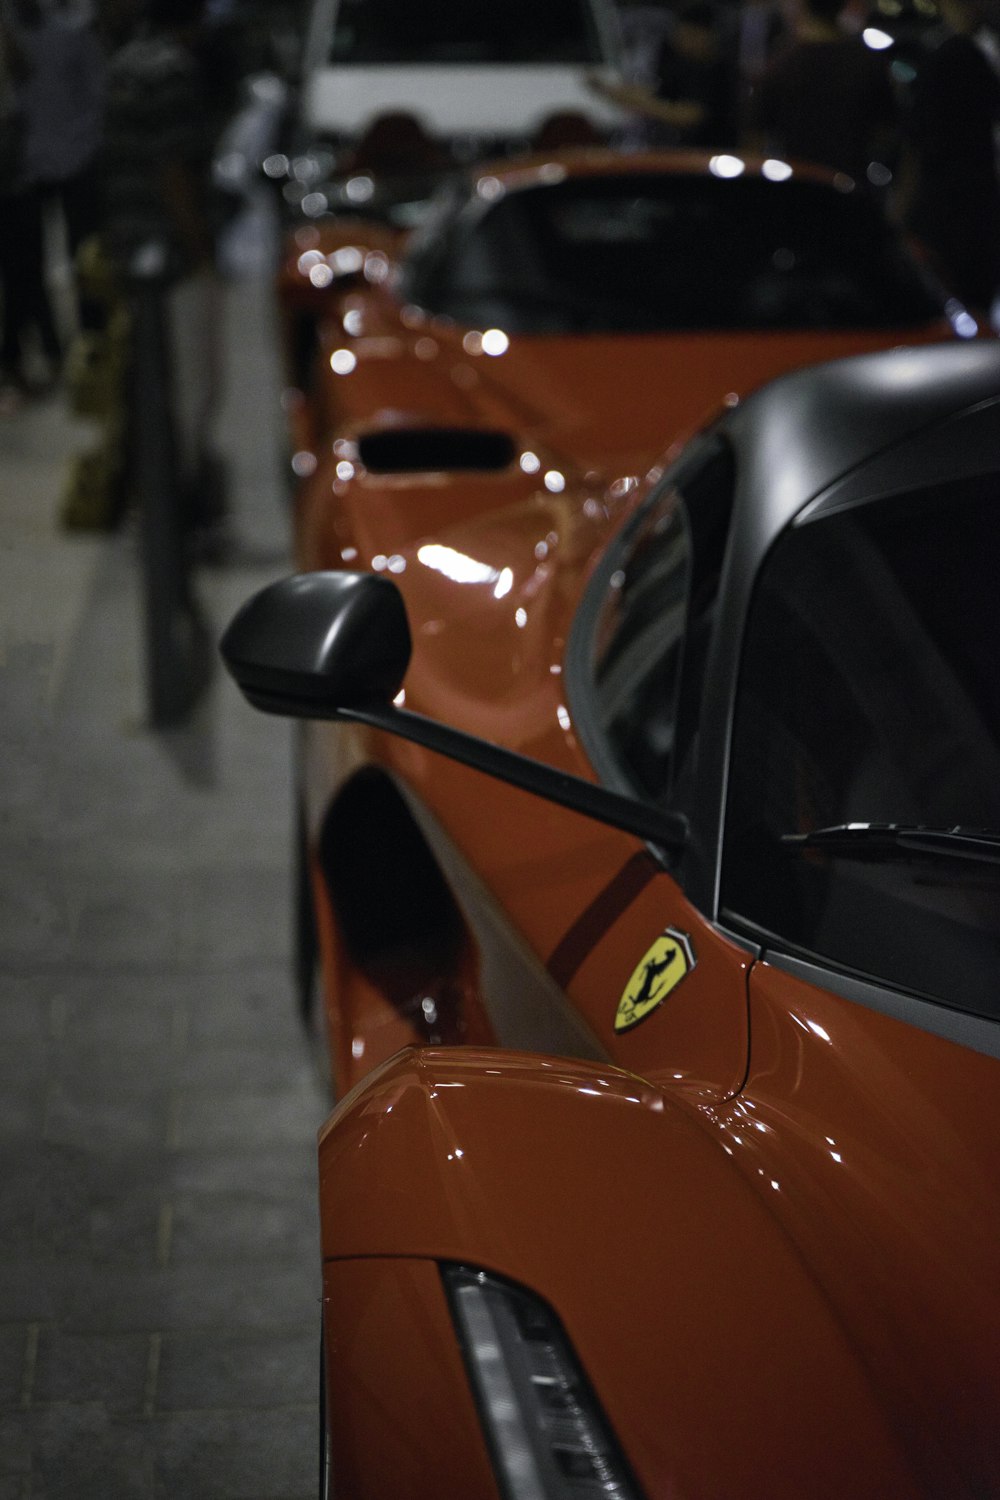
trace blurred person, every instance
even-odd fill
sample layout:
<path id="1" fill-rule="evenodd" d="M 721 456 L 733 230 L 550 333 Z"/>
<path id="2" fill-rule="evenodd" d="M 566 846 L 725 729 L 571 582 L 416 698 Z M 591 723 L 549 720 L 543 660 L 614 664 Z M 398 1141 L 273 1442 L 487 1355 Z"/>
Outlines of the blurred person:
<path id="1" fill-rule="evenodd" d="M 204 0 L 150 0 L 135 27 L 130 26 L 127 9 L 111 13 L 124 39 L 109 61 L 104 145 L 102 161 L 110 249 L 122 262 L 150 239 L 164 243 L 174 270 L 182 273 L 211 262 L 212 249 L 209 181 L 214 125 L 206 83 L 198 56 L 198 39 Z"/>
<path id="2" fill-rule="evenodd" d="M 979 40 L 990 13 L 982 0 L 940 0 L 941 25 L 919 67 L 912 91 L 906 180 L 901 197 L 901 211 L 910 229 L 934 257 L 942 274 L 964 302 L 988 315 L 1000 291 L 1000 191 L 995 150 L 995 132 L 1000 123 L 1000 81 Z"/>
<path id="3" fill-rule="evenodd" d="M 61 18 L 45 14 L 36 0 L 13 0 L 7 11 L 8 32 L 21 58 L 18 97 L 21 126 L 17 159 L 4 196 L 0 242 L 0 270 L 4 291 L 0 360 L 6 381 L 24 391 L 47 389 L 57 377 L 62 363 L 62 341 L 48 287 L 45 224 L 45 198 L 57 179 L 71 177 L 79 164 L 74 124 L 78 108 L 87 113 L 83 100 L 89 85 L 77 75 L 82 53 L 76 28 L 62 28 Z M 45 374 L 35 380 L 29 375 L 32 336 L 37 337 Z M 84 147 L 93 152 L 93 140 Z"/>
<path id="4" fill-rule="evenodd" d="M 57 204 L 62 215 L 68 250 L 72 259 L 84 239 L 98 229 L 101 221 L 100 182 L 96 164 L 103 131 L 105 53 L 89 19 L 73 0 L 48 0 L 48 10 L 42 11 L 35 0 L 17 0 L 28 23 L 21 35 L 28 69 L 21 93 L 24 116 L 23 178 L 40 198 L 42 214 L 50 203 Z"/>
<path id="5" fill-rule="evenodd" d="M 640 149 L 655 143 L 658 131 L 635 104 L 655 95 L 656 81 L 660 57 L 673 29 L 674 17 L 669 0 L 620 0 L 613 10 L 618 30 L 620 65 L 620 77 L 613 82 L 596 74 L 590 77 L 589 82 L 594 91 L 622 106 L 626 112 L 623 123 L 612 131 L 612 141 L 623 150 Z"/>
<path id="6" fill-rule="evenodd" d="M 240 7 L 227 0 L 206 0 L 195 43 L 207 91 L 209 107 L 217 130 L 228 119 L 241 102 L 243 81 L 253 66 L 252 27 Z"/>
<path id="7" fill-rule="evenodd" d="M 700 119 L 681 134 L 681 143 L 690 146 L 710 147 L 734 145 L 736 137 L 737 78 L 733 60 L 728 52 L 723 34 L 723 22 L 718 6 L 705 0 L 696 0 L 679 8 L 671 45 L 662 55 L 658 83 L 659 95 L 670 98 L 688 98 L 700 105 Z"/>
<path id="8" fill-rule="evenodd" d="M 666 0 L 620 0 L 615 12 L 619 36 L 619 48 L 621 75 L 626 83 L 652 87 L 662 46 L 669 37 L 673 26 L 673 12 Z"/>
<path id="9" fill-rule="evenodd" d="M 96 31 L 109 56 L 135 36 L 141 19 L 141 0 L 96 0 L 94 23 Z"/>
<path id="10" fill-rule="evenodd" d="M 785 5 L 778 0 L 748 0 L 742 2 L 729 5 L 729 29 L 736 76 L 736 103 L 738 124 L 741 138 L 747 132 L 752 114 L 754 96 L 767 66 L 787 42 L 789 29 L 785 14 Z"/>
<path id="11" fill-rule="evenodd" d="M 771 154 L 812 162 L 850 175 L 857 182 L 886 187 L 898 150 L 899 129 L 896 104 L 886 58 L 840 24 L 845 0 L 801 0 L 790 43 L 775 56 L 761 75 L 751 110 L 750 144 Z"/>
<path id="12" fill-rule="evenodd" d="M 709 146 L 733 144 L 735 137 L 736 79 L 721 39 L 717 7 L 705 0 L 683 5 L 676 13 L 672 25 L 650 49 L 644 64 L 644 76 L 618 83 L 593 76 L 591 85 L 606 97 L 623 106 L 641 122 L 646 145 Z"/>
<path id="13" fill-rule="evenodd" d="M 219 291 L 215 268 L 214 192 L 211 175 L 212 154 L 223 112 L 213 94 L 211 65 L 202 51 L 204 0 L 149 0 L 136 30 L 109 59 L 104 157 L 107 249 L 140 295 L 161 297 L 168 331 L 171 404 L 184 494 L 179 497 L 189 529 L 203 538 L 206 552 L 220 539 L 224 508 L 221 473 L 214 452 L 212 434 L 221 378 Z"/>
<path id="14" fill-rule="evenodd" d="M 20 95 L 20 86 L 24 69 L 23 56 L 12 27 L 0 6 L 0 192 L 5 191 L 17 175 L 20 161 L 23 129 L 23 118 Z"/>
<path id="15" fill-rule="evenodd" d="M 0 7 L 0 299 L 5 305 L 11 294 L 7 268 L 12 248 L 11 239 L 16 232 L 11 210 L 14 187 L 20 172 L 23 131 L 23 120 L 20 103 L 20 84 L 23 72 L 23 57 L 13 29 L 4 11 Z M 16 409 L 20 399 L 19 364 L 19 340 L 10 337 L 5 320 L 3 332 L 2 361 L 0 368 L 0 414 L 7 414 Z"/>

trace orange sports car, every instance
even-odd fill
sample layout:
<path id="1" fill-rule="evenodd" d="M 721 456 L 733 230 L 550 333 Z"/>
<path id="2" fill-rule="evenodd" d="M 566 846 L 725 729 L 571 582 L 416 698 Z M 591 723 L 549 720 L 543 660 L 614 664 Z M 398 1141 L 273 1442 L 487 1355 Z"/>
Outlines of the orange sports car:
<path id="1" fill-rule="evenodd" d="M 783 376 L 733 407 L 639 485 L 606 483 L 595 456 L 557 487 L 517 462 L 477 476 L 357 481 L 306 506 L 305 563 L 336 562 L 328 537 L 363 568 L 301 572 L 248 601 L 227 631 L 222 652 L 251 703 L 306 721 L 303 796 L 338 1106 L 319 1136 L 323 1285 L 323 1493 L 350 1500 L 460 1496 L 465 1500 L 728 1500 L 741 1495 L 780 1500 L 979 1500 L 1000 1494 L 1000 1125 L 1000 677 L 995 599 L 1000 536 L 1000 347 L 979 340 L 861 355 Z M 683 375 L 666 362 L 656 377 L 668 428 Z M 623 345 L 609 343 L 608 401 L 629 372 Z"/>
<path id="2" fill-rule="evenodd" d="M 328 196 L 317 187 L 305 197 L 316 217 L 291 233 L 278 279 L 294 472 L 301 481 L 300 557 L 304 567 L 368 563 L 408 537 L 434 531 L 453 507 L 457 473 L 468 502 L 479 509 L 547 484 L 629 483 L 728 402 L 789 369 L 850 353 L 975 333 L 974 320 L 915 261 L 873 201 L 848 178 L 780 161 L 678 153 L 625 156 L 596 148 L 471 170 L 446 182 L 416 228 L 399 227 L 392 214 L 408 219 L 414 205 L 398 203 L 383 223 L 327 213 Z M 377 201 L 378 184 L 361 172 L 339 188 L 339 205 Z M 337 529 L 344 504 L 356 517 L 369 510 L 372 524 L 353 525 L 348 555 Z"/>

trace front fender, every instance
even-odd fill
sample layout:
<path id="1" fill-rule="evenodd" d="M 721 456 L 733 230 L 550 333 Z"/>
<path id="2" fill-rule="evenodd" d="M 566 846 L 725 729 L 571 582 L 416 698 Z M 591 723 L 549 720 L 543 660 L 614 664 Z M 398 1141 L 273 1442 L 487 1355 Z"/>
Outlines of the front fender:
<path id="1" fill-rule="evenodd" d="M 900 1499 L 921 1494 L 845 1328 L 767 1207 L 768 1184 L 750 1183 L 694 1114 L 636 1078 L 611 1066 L 489 1050 L 453 1049 L 402 1052 L 344 1100 L 320 1135 L 322 1241 L 325 1261 L 372 1257 L 464 1262 L 512 1278 L 546 1300 L 560 1317 L 647 1495 L 732 1497 L 738 1493 L 820 1497 L 866 1492 Z"/>

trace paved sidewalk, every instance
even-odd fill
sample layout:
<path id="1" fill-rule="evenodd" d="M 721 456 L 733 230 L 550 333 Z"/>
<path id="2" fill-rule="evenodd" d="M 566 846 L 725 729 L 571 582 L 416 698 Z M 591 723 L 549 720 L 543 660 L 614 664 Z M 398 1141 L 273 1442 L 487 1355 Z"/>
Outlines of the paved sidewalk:
<path id="1" fill-rule="evenodd" d="M 252 713 L 220 672 L 188 727 L 155 735 L 144 724 L 140 612 L 133 536 L 81 537 L 60 532 L 55 520 L 65 464 L 88 436 L 54 398 L 0 423 L 0 870 L 0 1500 L 128 1500 L 137 1497 L 303 1500 L 316 1494 L 319 1273 L 315 1202 L 315 1132 L 329 1105 L 294 1015 L 289 974 L 291 739 L 288 725 Z M 198 591 L 217 632 L 250 591 L 287 569 L 287 528 L 279 476 L 280 426 L 267 295 L 257 283 L 229 284 L 228 398 L 223 425 L 239 542 L 236 561 L 199 576 Z"/>

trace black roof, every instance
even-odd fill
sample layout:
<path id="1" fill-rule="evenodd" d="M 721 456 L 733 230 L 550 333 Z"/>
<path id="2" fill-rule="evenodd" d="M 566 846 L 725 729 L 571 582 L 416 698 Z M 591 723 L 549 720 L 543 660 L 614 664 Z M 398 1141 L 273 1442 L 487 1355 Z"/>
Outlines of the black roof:
<path id="1" fill-rule="evenodd" d="M 700 906 L 714 912 L 723 809 L 719 796 L 724 785 L 742 635 L 753 586 L 767 551 L 785 527 L 867 500 L 948 479 L 1000 471 L 1000 341 L 984 339 L 895 350 L 837 360 L 778 378 L 745 400 L 719 424 L 736 453 L 736 496 L 708 680 L 714 687 L 704 705 L 702 762 L 699 768 L 696 821 L 701 837 L 685 882 Z"/>
<path id="2" fill-rule="evenodd" d="M 746 399 L 725 423 L 739 456 L 740 494 L 749 497 L 757 526 L 772 535 L 786 525 L 808 502 L 880 454 L 974 406 L 1000 397 L 1000 341 L 976 340 L 893 350 L 832 361 L 781 377 Z"/>

